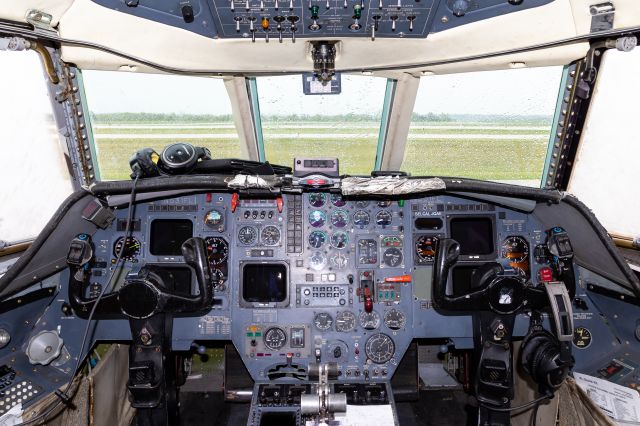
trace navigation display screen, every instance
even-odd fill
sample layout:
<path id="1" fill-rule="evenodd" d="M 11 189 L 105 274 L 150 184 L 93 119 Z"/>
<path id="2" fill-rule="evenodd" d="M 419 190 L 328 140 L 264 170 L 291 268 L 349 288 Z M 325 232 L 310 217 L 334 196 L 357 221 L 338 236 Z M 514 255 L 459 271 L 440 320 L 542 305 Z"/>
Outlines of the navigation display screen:
<path id="1" fill-rule="evenodd" d="M 242 296 L 245 302 L 264 303 L 277 303 L 285 301 L 287 297 L 287 269 L 285 265 L 281 264 L 245 264 L 243 268 Z"/>
<path id="2" fill-rule="evenodd" d="M 450 224 L 451 238 L 457 241 L 460 245 L 460 255 L 488 255 L 494 253 L 494 232 L 491 218 L 487 217 L 459 217 L 451 220 Z"/>
<path id="3" fill-rule="evenodd" d="M 163 256 L 177 256 L 182 255 L 181 246 L 185 241 L 193 236 L 193 224 L 191 220 L 177 219 L 156 219 L 151 223 L 150 250 L 151 254 Z"/>

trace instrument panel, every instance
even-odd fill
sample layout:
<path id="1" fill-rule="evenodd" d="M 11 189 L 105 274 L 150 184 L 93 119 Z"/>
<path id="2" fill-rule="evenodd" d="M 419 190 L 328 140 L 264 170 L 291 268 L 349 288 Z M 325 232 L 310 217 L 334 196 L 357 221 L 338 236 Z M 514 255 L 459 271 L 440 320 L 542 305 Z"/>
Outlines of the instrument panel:
<path id="1" fill-rule="evenodd" d="M 267 199 L 235 198 L 230 194 L 200 194 L 143 203 L 137 207 L 130 237 L 125 239 L 126 209 L 117 211 L 118 219 L 110 228 L 96 232 L 96 258 L 87 296 L 98 294 L 121 250 L 126 273 L 134 273 L 147 264 L 168 270 L 187 292 L 195 290 L 195 281 L 180 254 L 181 243 L 192 235 L 205 239 L 217 302 L 210 313 L 197 318 L 175 318 L 173 348 L 190 345 L 193 340 L 232 340 L 254 380 L 294 379 L 290 365 L 304 369 L 309 363 L 338 361 L 340 381 L 389 380 L 413 338 L 457 338 L 457 345 L 473 346 L 470 318 L 457 317 L 455 321 L 434 309 L 431 300 L 431 276 L 439 239 L 450 236 L 460 242 L 460 260 L 449 278 L 450 293 L 464 292 L 476 267 L 488 261 L 498 262 L 509 271 L 526 276 L 536 282 L 549 257 L 540 251 L 546 235 L 534 216 L 488 203 L 449 196 L 438 196 L 407 200 L 349 200 L 328 192 L 312 192 Z"/>

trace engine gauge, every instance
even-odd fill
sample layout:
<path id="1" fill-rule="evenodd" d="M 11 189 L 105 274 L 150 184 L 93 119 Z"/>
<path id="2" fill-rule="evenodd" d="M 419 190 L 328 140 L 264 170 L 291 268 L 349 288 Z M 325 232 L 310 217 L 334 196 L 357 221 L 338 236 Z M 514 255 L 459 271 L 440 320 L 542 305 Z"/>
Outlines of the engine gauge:
<path id="1" fill-rule="evenodd" d="M 380 326 L 381 320 L 380 315 L 375 311 L 369 312 L 371 313 L 363 312 L 360 315 L 359 320 L 361 327 L 367 330 L 372 330 L 376 329 Z"/>
<path id="2" fill-rule="evenodd" d="M 426 261 L 434 261 L 436 253 L 436 247 L 438 239 L 439 238 L 426 235 L 421 235 L 417 240 L 415 244 L 416 253 L 419 258 Z"/>
<path id="3" fill-rule="evenodd" d="M 343 254 L 342 253 L 338 253 L 338 254 L 333 255 L 330 259 L 332 266 L 338 269 L 342 269 L 346 267 L 348 263 L 348 258 Z"/>
<path id="4" fill-rule="evenodd" d="M 349 237 L 347 233 L 341 231 L 337 231 L 339 232 L 335 232 L 331 237 L 331 241 L 330 239 L 331 246 L 337 249 L 343 249 L 348 246 L 349 242 Z"/>
<path id="5" fill-rule="evenodd" d="M 317 208 L 325 205 L 327 198 L 326 194 L 324 193 L 310 193 L 308 196 L 308 200 L 310 205 Z"/>
<path id="6" fill-rule="evenodd" d="M 324 331 L 331 330 L 333 323 L 333 319 L 329 313 L 324 312 L 320 312 L 315 315 L 314 320 L 314 324 L 318 330 Z"/>
<path id="7" fill-rule="evenodd" d="M 280 241 L 281 233 L 278 227 L 270 225 L 263 228 L 260 235 L 262 243 L 266 246 L 273 246 L 277 245 Z"/>
<path id="8" fill-rule="evenodd" d="M 223 216 L 220 211 L 214 209 L 207 212 L 204 217 L 204 222 L 207 227 L 218 229 L 222 225 L 223 221 Z"/>
<path id="9" fill-rule="evenodd" d="M 391 360 L 395 352 L 395 345 L 391 337 L 382 333 L 377 333 L 370 337 L 365 344 L 365 352 L 368 358 L 373 362 L 377 364 L 383 364 Z"/>
<path id="10" fill-rule="evenodd" d="M 325 224 L 327 219 L 326 215 L 323 211 L 317 210 L 315 210 L 309 213 L 309 222 L 311 226 L 316 227 L 321 227 Z"/>
<path id="11" fill-rule="evenodd" d="M 395 247 L 391 247 L 386 249 L 383 254 L 382 260 L 386 266 L 391 267 L 398 267 L 402 265 L 403 259 L 403 254 L 400 249 Z"/>
<path id="12" fill-rule="evenodd" d="M 331 221 L 332 225 L 339 228 L 343 228 L 344 227 L 348 224 L 349 220 L 349 214 L 344 210 L 335 210 L 331 215 Z"/>
<path id="13" fill-rule="evenodd" d="M 115 243 L 113 248 L 114 262 L 115 264 L 115 259 L 117 259 L 119 254 L 121 254 L 121 258 L 123 261 L 136 262 L 141 250 L 141 243 L 137 238 L 133 237 L 126 237 L 126 243 L 125 241 L 125 237 L 120 237 Z"/>
<path id="14" fill-rule="evenodd" d="M 377 201 L 377 206 L 381 208 L 385 208 L 390 206 L 392 202 L 393 201 L 379 201 L 378 203 Z"/>
<path id="15" fill-rule="evenodd" d="M 380 210 L 376 215 L 376 224 L 379 226 L 389 226 L 392 222 L 392 214 L 385 210 Z"/>
<path id="16" fill-rule="evenodd" d="M 337 332 L 349 332 L 356 328 L 356 317 L 354 313 L 350 311 L 341 311 L 336 315 L 335 322 L 335 328 Z"/>
<path id="17" fill-rule="evenodd" d="M 309 234 L 308 239 L 309 245 L 314 248 L 317 249 L 319 248 L 326 243 L 327 239 L 327 234 L 321 231 L 314 231 Z"/>
<path id="18" fill-rule="evenodd" d="M 327 259 L 323 253 L 319 251 L 315 251 L 309 258 L 309 265 L 312 269 L 316 270 L 320 270 L 324 268 L 325 267 L 327 263 Z"/>
<path id="19" fill-rule="evenodd" d="M 358 263 L 361 265 L 374 265 L 378 263 L 378 245 L 376 240 L 372 239 L 360 239 L 358 242 Z"/>
<path id="20" fill-rule="evenodd" d="M 366 226 L 370 223 L 370 217 L 369 213 L 363 210 L 359 210 L 353 213 L 353 224 L 359 227 L 362 228 Z"/>
<path id="21" fill-rule="evenodd" d="M 341 195 L 337 194 L 331 194 L 331 202 L 334 206 L 338 207 L 342 207 L 346 205 L 347 203 L 342 197 Z"/>
<path id="22" fill-rule="evenodd" d="M 216 268 L 212 268 L 211 271 L 211 281 L 216 290 L 221 291 L 221 287 L 224 283 L 226 279 L 225 278 L 224 274 L 221 270 Z"/>
<path id="23" fill-rule="evenodd" d="M 238 239 L 242 245 L 252 245 L 257 240 L 258 234 L 256 228 L 249 226 L 244 226 L 239 229 L 238 234 Z"/>
<path id="24" fill-rule="evenodd" d="M 510 236 L 505 239 L 502 244 L 502 256 L 507 259 L 511 262 L 519 263 L 528 260 L 529 254 L 529 246 L 527 240 L 520 236 Z"/>
<path id="25" fill-rule="evenodd" d="M 530 269 L 529 264 L 529 246 L 527 240 L 520 236 L 510 236 L 505 239 L 502 244 L 502 257 L 508 259 L 509 265 L 522 275 L 528 278 Z"/>
<path id="26" fill-rule="evenodd" d="M 213 266 L 219 265 L 226 261 L 228 256 L 228 246 L 227 242 L 223 238 L 217 237 L 207 237 L 205 240 L 210 265 Z"/>
<path id="27" fill-rule="evenodd" d="M 361 200 L 357 201 L 356 200 L 355 204 L 357 208 L 361 208 L 362 209 L 368 207 L 370 203 L 369 201 Z"/>
<path id="28" fill-rule="evenodd" d="M 266 347 L 272 350 L 280 350 L 286 344 L 287 338 L 286 334 L 284 330 L 278 327 L 272 327 L 267 329 L 263 337 L 263 341 Z"/>
<path id="29" fill-rule="evenodd" d="M 387 327 L 392 330 L 396 330 L 403 329 L 406 324 L 406 318 L 405 314 L 401 311 L 395 308 L 386 312 L 384 316 L 384 322 Z"/>

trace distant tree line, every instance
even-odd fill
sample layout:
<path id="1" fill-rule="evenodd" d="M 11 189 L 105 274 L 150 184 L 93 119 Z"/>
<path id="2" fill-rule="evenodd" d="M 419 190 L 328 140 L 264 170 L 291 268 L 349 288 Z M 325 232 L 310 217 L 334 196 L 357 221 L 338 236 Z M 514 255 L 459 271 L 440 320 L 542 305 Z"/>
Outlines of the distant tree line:
<path id="1" fill-rule="evenodd" d="M 229 114 L 223 115 L 199 114 L 159 113 L 146 113 L 121 112 L 117 113 L 109 113 L 91 114 L 93 122 L 99 124 L 134 123 L 192 123 L 233 122 L 233 116 Z M 507 115 L 485 114 L 460 114 L 430 113 L 424 114 L 412 113 L 412 122 L 469 122 L 516 123 L 521 123 L 543 125 L 551 125 L 552 116 L 534 115 Z M 337 115 L 320 115 L 316 114 L 310 115 L 301 114 L 275 115 L 262 115 L 262 122 L 293 122 L 297 121 L 314 122 L 363 122 L 380 121 L 380 114 L 374 115 L 348 113 Z"/>

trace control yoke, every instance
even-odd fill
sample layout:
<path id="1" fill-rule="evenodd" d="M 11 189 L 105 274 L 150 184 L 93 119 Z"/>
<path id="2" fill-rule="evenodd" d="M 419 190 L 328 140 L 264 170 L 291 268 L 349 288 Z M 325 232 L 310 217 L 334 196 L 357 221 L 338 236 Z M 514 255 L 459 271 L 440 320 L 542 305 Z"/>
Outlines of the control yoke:
<path id="1" fill-rule="evenodd" d="M 462 294 L 452 295 L 447 293 L 447 279 L 452 268 L 457 262 L 460 251 L 460 244 L 453 239 L 445 238 L 439 241 L 434 267 L 433 284 L 433 299 L 436 306 L 442 309 L 454 311 L 471 311 L 475 310 L 492 311 L 501 314 L 510 314 L 515 312 L 526 305 L 530 309 L 542 308 L 548 304 L 548 299 L 544 290 L 528 286 L 524 278 L 516 275 L 505 275 L 501 265 L 494 262 L 486 263 L 475 270 L 472 276 L 469 290 Z"/>
<path id="2" fill-rule="evenodd" d="M 104 294 L 96 308 L 96 313 L 111 315 L 123 314 L 134 319 L 143 319 L 158 313 L 184 313 L 201 311 L 211 307 L 213 303 L 213 287 L 205 243 L 202 238 L 194 237 L 185 241 L 181 248 L 185 263 L 195 271 L 198 289 L 198 294 L 194 295 L 181 294 L 166 288 L 164 281 L 153 267 L 141 269 L 137 275 L 126 278 L 124 284 L 120 290 Z M 86 316 L 91 310 L 96 302 L 96 298 L 87 298 L 84 294 L 87 276 L 85 265 L 91 257 L 92 248 L 89 238 L 83 234 L 82 238 L 75 238 L 71 246 L 84 246 L 74 251 L 85 253 L 86 261 L 78 262 L 68 261 L 73 270 L 70 276 L 69 299 L 73 309 L 81 317 Z"/>

